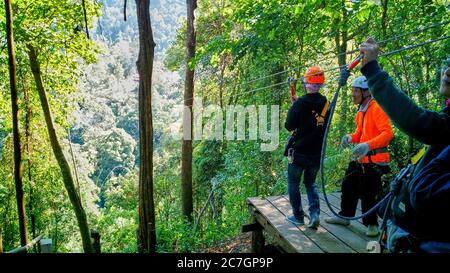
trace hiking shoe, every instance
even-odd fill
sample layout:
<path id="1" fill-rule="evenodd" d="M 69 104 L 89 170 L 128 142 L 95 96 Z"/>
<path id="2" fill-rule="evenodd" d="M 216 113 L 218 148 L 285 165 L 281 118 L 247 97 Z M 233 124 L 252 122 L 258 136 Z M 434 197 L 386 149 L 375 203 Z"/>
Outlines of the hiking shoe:
<path id="1" fill-rule="evenodd" d="M 350 224 L 350 221 L 346 219 L 341 218 L 337 216 L 331 216 L 333 217 L 329 217 L 325 218 L 325 222 L 329 223 L 330 224 L 337 224 L 347 226 Z"/>
<path id="2" fill-rule="evenodd" d="M 369 225 L 366 231 L 366 235 L 370 237 L 374 237 L 378 235 L 379 233 L 378 226 L 376 225 Z"/>
<path id="3" fill-rule="evenodd" d="M 318 215 L 314 214 L 310 219 L 308 226 L 308 227 L 313 229 L 317 229 L 320 223 L 320 220 Z"/>
<path id="4" fill-rule="evenodd" d="M 304 225 L 304 219 L 302 216 L 300 219 L 294 216 L 295 215 L 291 215 L 287 217 L 286 216 L 286 220 L 296 225 Z"/>

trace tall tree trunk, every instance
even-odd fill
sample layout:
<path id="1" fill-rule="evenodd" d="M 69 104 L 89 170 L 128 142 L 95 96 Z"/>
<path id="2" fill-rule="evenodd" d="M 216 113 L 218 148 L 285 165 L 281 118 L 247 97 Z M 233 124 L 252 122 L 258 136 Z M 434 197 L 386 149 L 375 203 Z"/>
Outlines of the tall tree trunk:
<path id="1" fill-rule="evenodd" d="M 224 111 L 223 94 L 223 89 L 225 81 L 224 76 L 225 71 L 227 62 L 227 55 L 223 55 L 221 56 L 220 65 L 219 64 L 220 68 L 219 87 L 219 104 L 222 111 Z"/>
<path id="2" fill-rule="evenodd" d="M 0 254 L 3 253 L 3 243 L 2 234 L 2 230 L 0 226 Z"/>
<path id="3" fill-rule="evenodd" d="M 382 10 L 381 27 L 382 39 L 385 39 L 386 35 L 386 33 L 388 22 L 387 23 L 388 19 L 388 0 L 383 0 L 382 7 L 383 8 Z"/>
<path id="4" fill-rule="evenodd" d="M 65 187 L 76 215 L 81 235 L 84 250 L 87 254 L 93 252 L 91 244 L 88 224 L 86 215 L 79 196 L 76 190 L 70 167 L 67 160 L 64 155 L 63 151 L 56 134 L 56 130 L 52 120 L 52 116 L 43 81 L 40 66 L 37 55 L 37 51 L 32 45 L 28 44 L 27 46 L 31 69 L 34 77 L 41 104 L 43 110 L 51 145 L 56 159 L 61 170 Z"/>
<path id="5" fill-rule="evenodd" d="M 403 73 L 405 77 L 406 81 L 406 92 L 408 96 L 408 97 L 412 98 L 411 89 L 412 91 L 411 82 L 411 77 L 409 69 L 406 64 L 403 53 L 398 54 L 400 55 L 401 62 Z M 412 136 L 408 135 L 408 151 L 409 155 L 413 155 L 414 153 L 414 140 Z M 397 40 L 397 46 L 400 46 L 398 42 Z"/>
<path id="6" fill-rule="evenodd" d="M 348 35 L 347 28 L 348 16 L 347 12 L 343 6 L 342 10 L 342 18 L 338 18 L 335 22 L 337 26 L 339 26 L 337 31 L 335 35 L 335 40 L 336 54 L 338 54 L 338 65 L 342 66 L 346 64 L 346 56 L 345 52 L 347 51 Z M 340 121 L 338 127 L 339 131 L 339 135 L 342 136 L 347 133 L 346 129 L 350 119 L 350 115 L 348 115 L 349 111 L 349 96 L 346 96 L 344 92 L 344 94 L 341 98 L 342 104 L 341 102 L 340 115 Z M 344 3 L 341 4 L 344 6 Z"/>
<path id="7" fill-rule="evenodd" d="M 145 252 L 154 253 L 156 249 L 155 214 L 154 208 L 153 189 L 153 127 L 152 118 L 151 91 L 154 53 L 155 43 L 153 39 L 150 16 L 150 0 L 136 0 L 140 48 L 137 64 L 139 75 L 139 121 L 140 143 L 140 162 L 139 185 L 139 217 L 138 240 L 138 248 L 140 253 Z"/>
<path id="8" fill-rule="evenodd" d="M 21 164 L 22 159 L 21 150 L 19 128 L 19 114 L 17 90 L 16 69 L 13 32 L 11 0 L 5 0 L 6 14 L 6 26 L 9 61 L 10 91 L 11 90 L 12 115 L 13 127 L 14 157 L 14 174 L 16 194 L 16 198 L 18 210 L 20 237 L 21 245 L 24 246 L 28 243 L 26 215 L 25 212 L 25 207 L 23 197 L 22 168 Z"/>
<path id="9" fill-rule="evenodd" d="M 32 111 L 30 103 L 28 82 L 26 78 L 23 81 L 24 89 L 23 87 L 24 94 L 24 98 L 26 110 L 25 123 L 25 139 L 26 143 L 27 163 L 27 171 L 29 187 L 29 194 L 28 209 L 31 220 L 31 232 L 32 238 L 37 238 L 36 231 L 36 219 L 33 207 L 33 196 L 34 198 L 33 189 L 32 173 L 31 171 L 32 167 L 31 160 L 31 125 L 31 121 Z M 36 251 L 36 244 L 34 248 Z"/>
<path id="10" fill-rule="evenodd" d="M 305 33 L 305 29 L 307 29 L 310 23 L 310 19 L 308 22 L 306 16 L 304 9 L 302 12 L 303 14 L 302 16 L 298 16 L 298 24 L 294 24 L 293 26 L 295 30 L 294 30 L 297 34 L 297 48 L 299 48 L 298 59 L 298 65 L 297 63 L 298 68 L 295 72 L 296 74 L 295 78 L 300 78 L 303 74 L 306 68 L 304 62 L 303 64 L 304 45 L 305 47 L 304 39 Z"/>
<path id="11" fill-rule="evenodd" d="M 190 113 L 190 120 L 184 115 L 184 126 L 188 125 L 187 122 L 189 122 L 189 128 L 185 128 L 182 130 L 189 130 L 190 135 L 189 139 L 183 139 L 182 148 L 182 164 L 181 177 L 182 181 L 181 185 L 182 209 L 182 214 L 191 224 L 192 220 L 193 205 L 192 186 L 192 139 L 193 119 L 194 115 L 192 105 L 193 105 L 194 85 L 194 70 L 190 68 L 189 63 L 195 56 L 196 42 L 196 35 L 194 25 L 195 18 L 194 16 L 194 12 L 197 6 L 197 0 L 187 0 L 187 35 L 186 46 L 187 50 L 185 83 L 184 102 L 185 108 L 188 108 Z"/>

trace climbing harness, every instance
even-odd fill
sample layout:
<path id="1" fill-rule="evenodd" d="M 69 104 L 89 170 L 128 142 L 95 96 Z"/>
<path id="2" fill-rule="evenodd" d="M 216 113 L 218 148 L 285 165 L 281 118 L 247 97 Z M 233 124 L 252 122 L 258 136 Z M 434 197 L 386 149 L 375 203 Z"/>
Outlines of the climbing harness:
<path id="1" fill-rule="evenodd" d="M 367 155 L 369 156 L 373 156 L 379 153 L 384 153 L 388 152 L 388 151 L 387 147 L 381 147 L 383 148 L 379 148 L 369 151 Z"/>
<path id="2" fill-rule="evenodd" d="M 326 100 L 326 102 L 323 108 L 321 113 L 319 114 L 314 112 L 314 116 L 316 120 L 316 125 L 317 127 L 325 125 L 324 124 L 326 115 L 328 111 L 328 109 L 330 104 L 328 100 Z"/>
<path id="3" fill-rule="evenodd" d="M 387 238 L 387 229 L 388 213 L 393 202 L 398 195 L 402 184 L 410 180 L 412 176 L 414 167 L 412 164 L 408 164 L 407 166 L 400 170 L 400 171 L 391 183 L 391 188 L 389 194 L 390 195 L 383 213 L 382 223 L 380 227 L 380 233 L 378 241 L 374 242 L 379 246 L 378 251 L 382 252 L 386 247 L 383 241 Z M 372 249 L 368 251 L 373 251 Z"/>
<path id="4" fill-rule="evenodd" d="M 410 162 L 407 166 L 400 170 L 396 177 L 391 182 L 390 187 L 390 191 L 391 195 L 386 204 L 383 215 L 382 222 L 380 229 L 380 233 L 378 241 L 374 241 L 370 242 L 371 246 L 379 246 L 374 249 L 370 249 L 368 244 L 368 251 L 375 253 L 380 253 L 387 249 L 387 244 L 386 242 L 388 237 L 387 233 L 389 213 L 392 209 L 392 205 L 398 197 L 403 184 L 407 183 L 411 180 L 415 170 L 415 168 L 419 162 L 423 157 L 429 145 L 424 144 L 421 148 L 419 148 L 418 152 L 410 157 Z M 407 240 L 411 246 L 417 246 L 417 240 L 413 235 L 408 235 Z M 399 204 L 400 208 L 404 210 L 404 205 Z"/>

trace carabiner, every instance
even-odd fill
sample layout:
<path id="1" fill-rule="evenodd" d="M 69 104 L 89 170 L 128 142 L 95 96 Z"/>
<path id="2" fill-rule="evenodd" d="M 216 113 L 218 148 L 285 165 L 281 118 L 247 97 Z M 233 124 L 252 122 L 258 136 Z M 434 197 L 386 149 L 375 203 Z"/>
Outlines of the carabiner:
<path id="1" fill-rule="evenodd" d="M 294 150 L 293 148 L 289 148 L 288 151 L 288 160 L 289 164 L 292 164 L 294 161 Z"/>

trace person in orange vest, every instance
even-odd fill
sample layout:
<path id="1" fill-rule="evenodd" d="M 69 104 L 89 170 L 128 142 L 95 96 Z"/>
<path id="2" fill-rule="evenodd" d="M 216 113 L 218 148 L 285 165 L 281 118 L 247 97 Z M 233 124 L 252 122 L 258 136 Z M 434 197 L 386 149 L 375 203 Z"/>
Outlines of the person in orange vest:
<path id="1" fill-rule="evenodd" d="M 376 203 L 378 195 L 381 189 L 381 176 L 385 173 L 389 173 L 389 166 L 390 156 L 387 147 L 394 136 L 391 122 L 386 114 L 371 96 L 367 80 L 363 75 L 353 80 L 351 85 L 352 91 L 351 93 L 354 104 L 359 105 L 356 120 L 357 127 L 355 133 L 346 135 L 342 139 L 342 147 L 348 147 L 350 143 L 356 144 L 352 151 L 353 160 L 349 164 L 342 183 L 341 206 L 340 215 L 348 217 L 355 216 L 358 200 L 360 197 L 361 201 L 362 212 L 364 213 L 371 209 Z M 379 234 L 377 216 L 375 212 L 363 218 L 363 224 L 367 227 L 366 236 L 376 236 Z M 326 223 L 346 225 L 350 224 L 349 220 L 334 216 L 325 219 Z"/>

